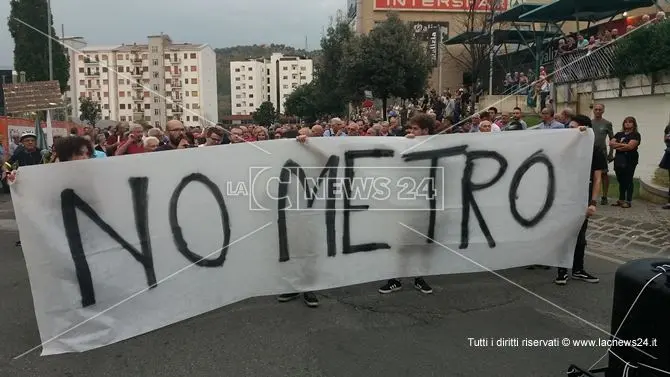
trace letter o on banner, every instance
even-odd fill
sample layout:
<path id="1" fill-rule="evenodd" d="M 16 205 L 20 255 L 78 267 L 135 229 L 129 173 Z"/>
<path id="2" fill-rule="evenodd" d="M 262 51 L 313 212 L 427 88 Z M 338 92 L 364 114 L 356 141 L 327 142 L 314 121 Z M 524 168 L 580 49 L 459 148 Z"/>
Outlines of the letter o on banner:
<path id="1" fill-rule="evenodd" d="M 199 173 L 195 173 L 184 177 L 173 193 L 169 205 L 169 222 L 173 233 L 174 241 L 178 249 L 187 259 L 196 264 L 203 267 L 218 267 L 222 266 L 225 260 L 229 245 L 231 234 L 229 216 L 222 193 L 216 184 L 204 175 Z M 199 182 L 206 186 L 215 198 L 220 210 L 224 237 L 224 241 L 219 256 L 214 259 L 207 259 L 191 251 L 188 246 L 183 236 L 183 232 L 179 224 L 177 212 L 178 203 L 180 196 L 183 191 L 191 182 Z"/>
<path id="2" fill-rule="evenodd" d="M 540 150 L 532 155 L 522 163 L 513 176 L 509 192 L 509 196 L 510 210 L 515 220 L 521 225 L 527 228 L 537 225 L 546 215 L 553 205 L 556 193 L 556 183 L 555 170 L 553 164 L 547 156 Z M 524 176 L 531 167 L 536 164 L 542 164 L 546 166 L 548 171 L 548 182 L 546 195 L 544 204 L 540 211 L 533 217 L 529 219 L 524 218 L 519 212 L 516 204 L 518 189 Z"/>

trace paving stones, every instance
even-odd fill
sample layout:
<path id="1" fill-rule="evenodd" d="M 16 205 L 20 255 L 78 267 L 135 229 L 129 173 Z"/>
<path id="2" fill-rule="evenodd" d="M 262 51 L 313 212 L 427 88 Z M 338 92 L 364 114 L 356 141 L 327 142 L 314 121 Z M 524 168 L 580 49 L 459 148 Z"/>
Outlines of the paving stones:
<path id="1" fill-rule="evenodd" d="M 587 233 L 587 241 L 592 241 L 599 250 L 607 250 L 607 254 L 613 254 L 627 259 L 660 255 L 670 256 L 670 214 L 667 210 L 663 210 L 657 205 L 640 201 L 635 201 L 633 207 L 625 209 L 608 206 L 602 206 L 598 208 L 598 215 L 592 218 Z"/>

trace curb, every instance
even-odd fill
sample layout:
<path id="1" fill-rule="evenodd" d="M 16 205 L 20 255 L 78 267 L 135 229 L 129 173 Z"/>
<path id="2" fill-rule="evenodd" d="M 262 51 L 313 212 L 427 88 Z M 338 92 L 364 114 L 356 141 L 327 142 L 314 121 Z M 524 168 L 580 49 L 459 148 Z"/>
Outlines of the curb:
<path id="1" fill-rule="evenodd" d="M 668 203 L 669 194 L 667 189 L 664 188 L 649 182 L 645 182 L 644 180 L 640 179 L 640 197 L 646 200 L 654 203 L 663 204 Z"/>

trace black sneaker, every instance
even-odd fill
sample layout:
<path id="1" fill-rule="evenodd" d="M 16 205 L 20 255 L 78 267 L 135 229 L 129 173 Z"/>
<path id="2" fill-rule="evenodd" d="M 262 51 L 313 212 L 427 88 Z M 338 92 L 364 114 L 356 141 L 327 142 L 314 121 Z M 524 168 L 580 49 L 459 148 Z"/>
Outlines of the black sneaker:
<path id="1" fill-rule="evenodd" d="M 558 274 L 554 282 L 558 285 L 566 285 L 568 280 L 568 274 L 566 270 L 559 270 Z"/>
<path id="2" fill-rule="evenodd" d="M 608 198 L 606 197 L 602 197 L 601 200 L 601 205 L 607 205 L 608 203 Z"/>
<path id="3" fill-rule="evenodd" d="M 287 302 L 295 299 L 299 297 L 301 295 L 298 293 L 293 293 L 289 294 L 283 294 L 278 296 L 278 301 L 281 302 Z"/>
<path id="4" fill-rule="evenodd" d="M 400 281 L 396 279 L 390 279 L 385 285 L 379 288 L 379 293 L 386 294 L 398 291 L 402 289 L 402 285 Z"/>
<path id="5" fill-rule="evenodd" d="M 319 305 L 319 301 L 315 294 L 312 292 L 307 292 L 303 294 L 303 300 L 305 304 L 309 307 L 318 307 Z"/>
<path id="6" fill-rule="evenodd" d="M 431 287 L 427 284 L 423 278 L 416 278 L 414 284 L 415 288 L 423 293 L 427 294 L 431 294 L 433 291 Z"/>
<path id="7" fill-rule="evenodd" d="M 593 276 L 583 270 L 579 271 L 573 271 L 572 276 L 575 279 L 580 280 L 591 283 L 597 283 L 599 282 L 599 278 Z"/>

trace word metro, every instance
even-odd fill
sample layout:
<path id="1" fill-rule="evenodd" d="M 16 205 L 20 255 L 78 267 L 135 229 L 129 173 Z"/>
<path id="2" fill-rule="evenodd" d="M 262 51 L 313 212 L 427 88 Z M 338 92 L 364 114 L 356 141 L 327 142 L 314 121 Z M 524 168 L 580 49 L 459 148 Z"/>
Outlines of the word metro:
<path id="1" fill-rule="evenodd" d="M 250 297 L 305 291 L 314 291 L 416 274 L 423 276 L 481 271 L 480 265 L 493 270 L 536 264 L 569 267 L 587 201 L 588 166 L 594 135 L 566 129 L 540 132 L 491 134 L 481 138 L 466 134 L 413 139 L 393 138 L 377 139 L 358 138 L 310 139 L 306 146 L 289 139 L 263 143 L 269 155 L 243 144 L 40 166 L 23 168 L 19 182 L 12 186 L 13 201 L 31 283 L 41 340 L 69 331 L 44 345 L 43 354 L 81 352 L 127 339 Z M 42 182 L 50 182 L 50 190 L 44 190 Z M 468 262 L 459 252 L 478 263 Z"/>

